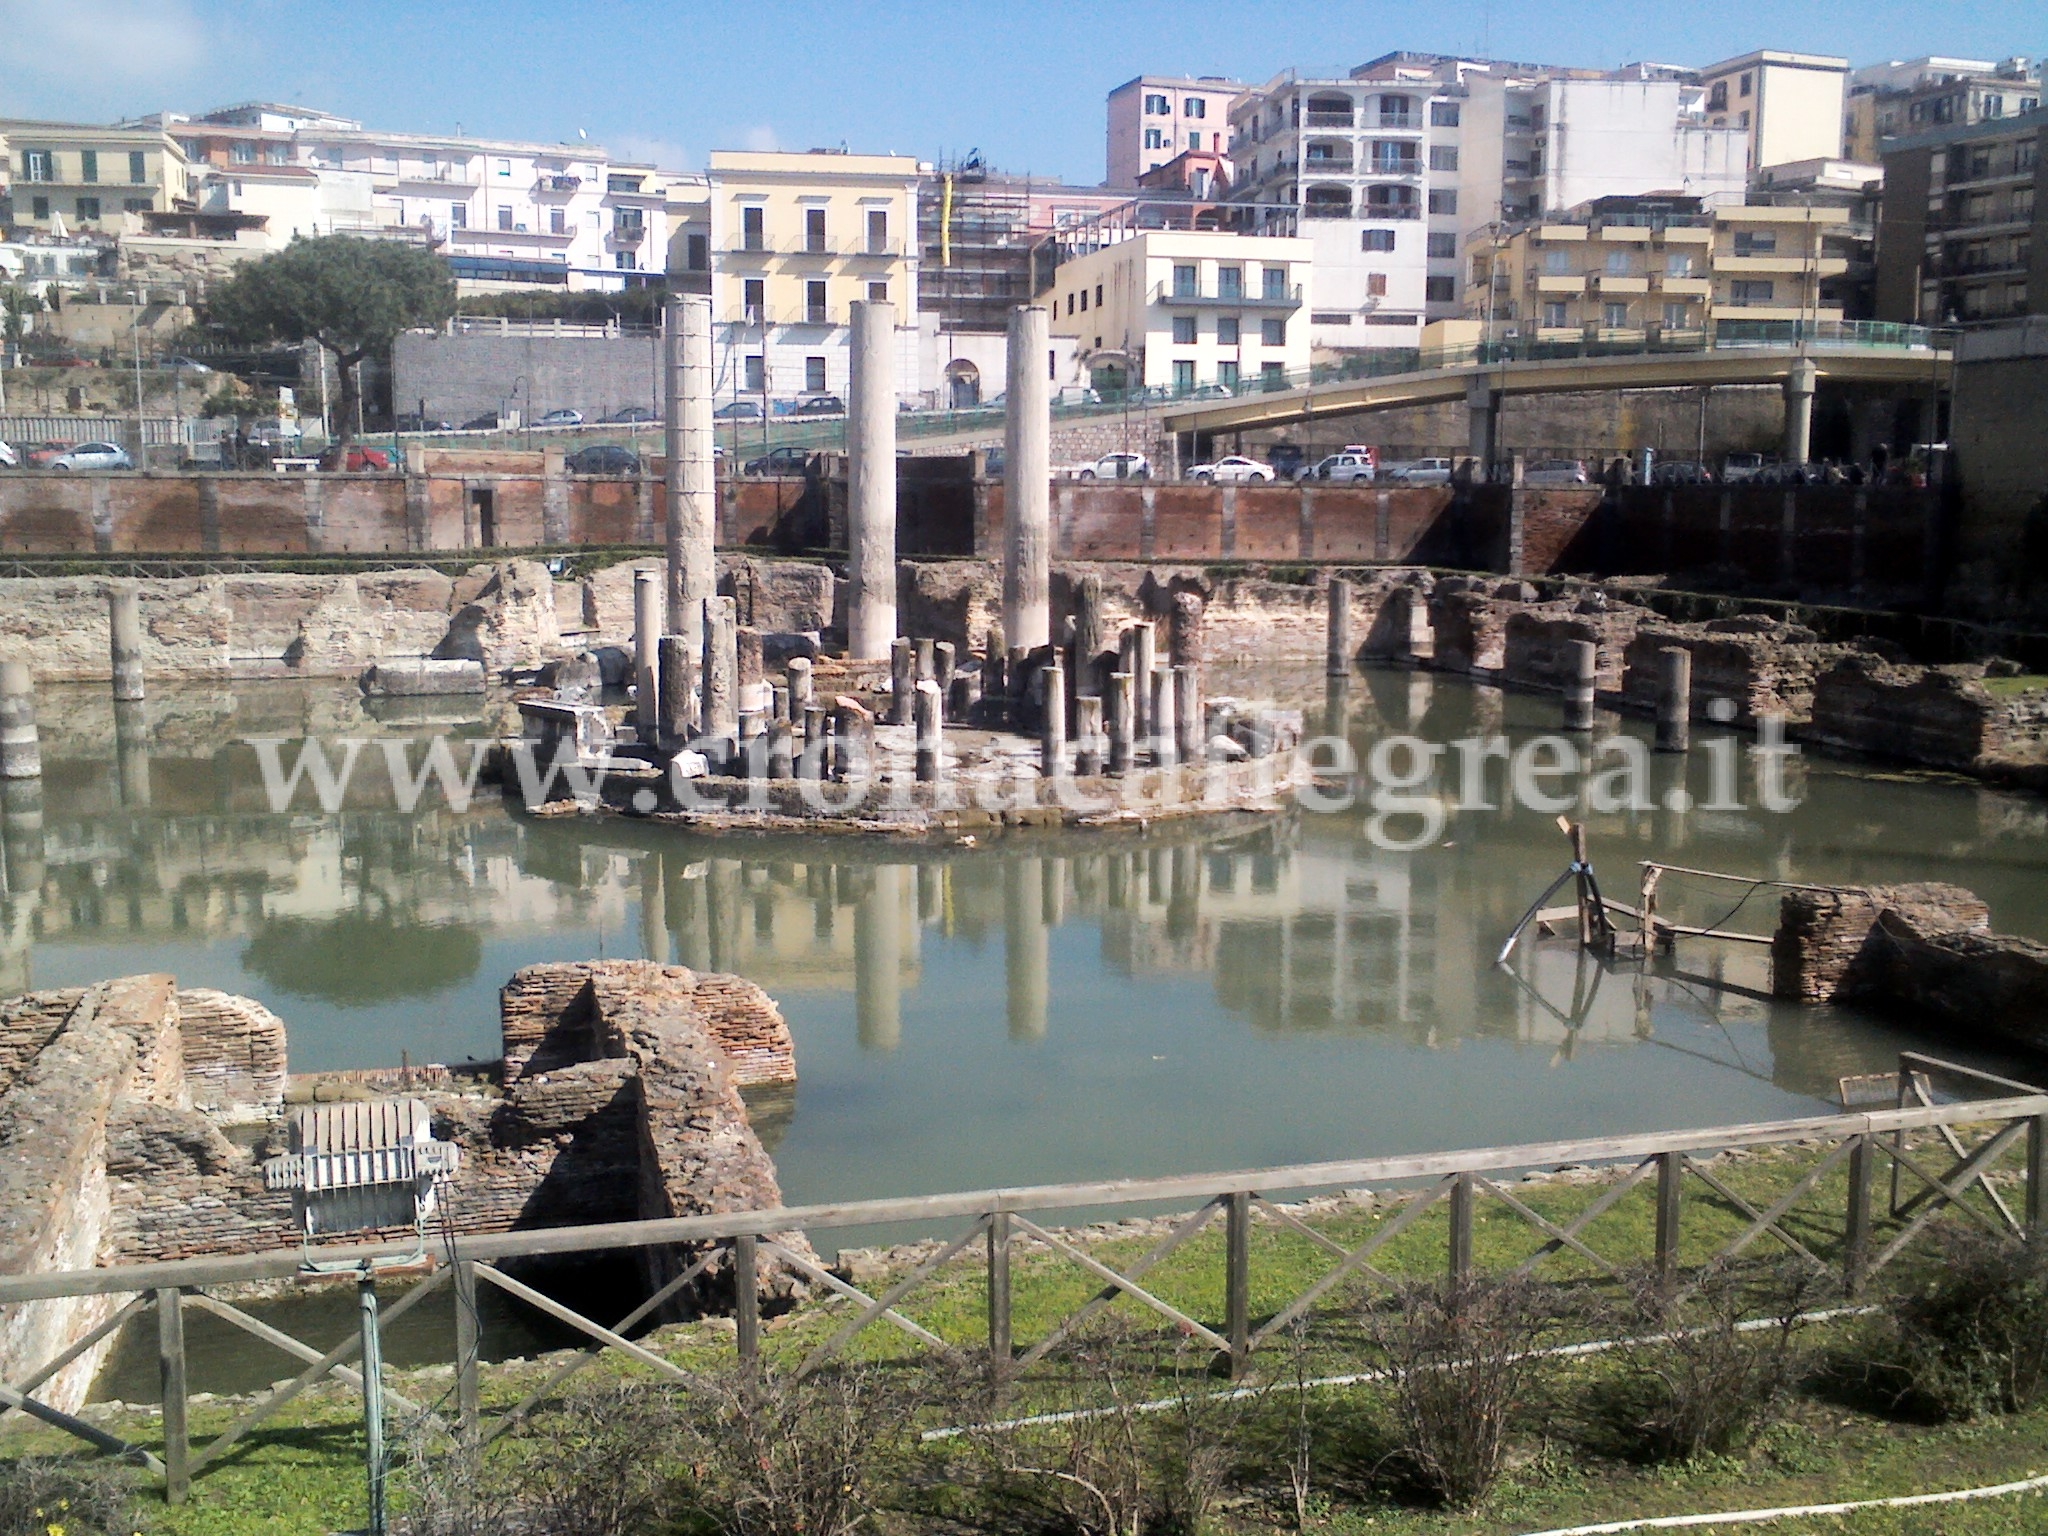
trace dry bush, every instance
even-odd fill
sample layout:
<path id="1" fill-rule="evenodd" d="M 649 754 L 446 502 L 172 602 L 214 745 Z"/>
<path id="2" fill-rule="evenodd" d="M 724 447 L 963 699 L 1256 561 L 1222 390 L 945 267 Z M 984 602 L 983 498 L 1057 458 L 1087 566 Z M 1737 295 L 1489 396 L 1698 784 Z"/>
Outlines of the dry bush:
<path id="1" fill-rule="evenodd" d="M 2034 1403 L 2048 1386 L 2048 1239 L 2024 1244 L 1957 1226 L 1948 1228 L 1927 1281 L 1892 1308 L 1889 1344 L 1895 1366 L 1909 1383 L 1909 1392 L 1942 1417 L 1966 1418 L 1985 1412 L 2020 1411 Z"/>
<path id="2" fill-rule="evenodd" d="M 1622 1373 L 1605 1394 L 1602 1406 L 1635 1455 L 1655 1461 L 1681 1461 L 1738 1450 L 1766 1423 L 1803 1366 L 1798 1320 L 1819 1295 L 1823 1282 L 1809 1265 L 1790 1263 L 1740 1270 L 1720 1268 L 1705 1274 L 1690 1291 L 1667 1295 L 1653 1275 L 1631 1277 L 1628 1300 L 1606 1322 L 1612 1332 L 1634 1340 L 1617 1350 Z"/>
<path id="3" fill-rule="evenodd" d="M 683 1403 L 671 1387 L 619 1383 L 575 1393 L 527 1418 L 514 1438 L 494 1454 L 443 1433 L 420 1429 L 410 1438 L 408 1464 L 401 1479 L 407 1536 L 637 1536 L 673 1519 L 686 1500 L 676 1453 Z"/>
<path id="4" fill-rule="evenodd" d="M 1053 1422 L 1014 1428 L 1000 1427 L 1000 1397 L 988 1400 L 967 1437 L 976 1458 L 971 1475 L 986 1506 L 1012 1528 L 1055 1528 L 1085 1536 L 1140 1536 L 1165 1510 L 1164 1482 L 1153 1443 L 1154 1428 L 1139 1409 L 1155 1388 L 1149 1355 L 1138 1347 L 1126 1322 L 1112 1313 L 1054 1358 L 1065 1370 L 1057 1406 L 1049 1410 Z"/>
<path id="5" fill-rule="evenodd" d="M 1239 1386 L 1213 1369 L 1213 1351 L 1192 1340 L 1182 1340 L 1174 1352 L 1170 1367 L 1171 1391 L 1164 1395 L 1174 1404 L 1154 1426 L 1160 1444 L 1162 1501 L 1167 1525 L 1184 1536 L 1201 1536 L 1210 1529 L 1213 1508 L 1232 1482 L 1244 1455 L 1243 1441 L 1248 1422 L 1259 1415 L 1270 1386 Z"/>
<path id="6" fill-rule="evenodd" d="M 78 1460 L 32 1457 L 0 1462 L 0 1536 L 47 1536 L 53 1529 L 74 1536 L 125 1536 L 135 1528 L 131 1518 L 132 1489 L 129 1474 L 115 1464 Z"/>
<path id="7" fill-rule="evenodd" d="M 1404 1286 L 1363 1313 L 1364 1326 L 1394 1374 L 1391 1386 L 1400 1456 L 1418 1486 L 1445 1505 L 1466 1510 L 1478 1504 L 1494 1486 L 1503 1470 L 1512 1418 L 1542 1364 L 1531 1357 L 1557 1313 L 1557 1303 L 1541 1286 L 1520 1277 L 1495 1278 L 1476 1277 Z"/>
<path id="8" fill-rule="evenodd" d="M 765 1363 L 741 1366 L 709 1382 L 710 1396 L 690 1418 L 685 1429 L 696 1482 L 690 1501 L 696 1514 L 727 1536 L 842 1536 L 863 1526 L 872 1515 L 878 1478 L 903 1445 L 917 1401 L 910 1388 L 869 1365 L 847 1364 L 799 1378 Z"/>

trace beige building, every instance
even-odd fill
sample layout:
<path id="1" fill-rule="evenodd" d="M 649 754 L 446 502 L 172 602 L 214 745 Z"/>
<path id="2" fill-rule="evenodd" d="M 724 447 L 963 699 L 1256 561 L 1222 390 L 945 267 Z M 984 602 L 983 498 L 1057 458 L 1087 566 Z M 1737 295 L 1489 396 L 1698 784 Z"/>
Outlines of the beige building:
<path id="1" fill-rule="evenodd" d="M 1751 174 L 1785 162 L 1840 157 L 1843 152 L 1847 58 L 1760 49 L 1703 69 L 1699 74 L 1706 90 L 1705 115 L 1711 127 L 1737 127 L 1748 133 L 1748 170 Z"/>
<path id="2" fill-rule="evenodd" d="M 710 155 L 708 224 L 717 390 L 722 399 L 740 395 L 788 398 L 821 393 L 846 394 L 853 301 L 889 301 L 898 307 L 898 385 L 905 395 L 917 393 L 917 195 L 921 163 L 910 157 L 822 152 L 714 152 Z"/>
<path id="3" fill-rule="evenodd" d="M 168 210 L 188 197 L 186 158 L 176 143 L 159 128 L 86 125 L 0 118 L 0 147 L 5 150 L 9 196 L 0 209 L 0 227 L 22 234 L 91 229 L 118 232 L 128 227 L 124 215 Z"/>
<path id="4" fill-rule="evenodd" d="M 1729 205 L 1707 210 L 1693 198 L 1610 198 L 1513 230 L 1502 243 L 1476 242 L 1472 247 L 1471 318 L 1491 324 L 1495 336 L 1542 341 L 1703 340 L 1724 335 L 1733 322 L 1839 322 L 1842 309 L 1823 300 L 1822 282 L 1841 276 L 1847 264 L 1827 247 L 1829 234 L 1849 221 L 1847 209 L 1825 207 Z"/>
<path id="5" fill-rule="evenodd" d="M 1126 380 L 1180 394 L 1215 385 L 1234 392 L 1277 382 L 1307 369 L 1311 361 L 1308 316 L 1314 248 L 1306 238 L 1199 231 L 1147 231 L 1071 257 L 1060 264 L 1040 301 L 1051 307 L 1053 334 L 1075 338 L 1079 366 L 1099 383 L 1120 384 Z"/>
<path id="6" fill-rule="evenodd" d="M 1858 161 L 1877 162 L 1885 139 L 1932 132 L 2023 115 L 2039 108 L 2041 96 L 2040 70 L 2021 56 L 1995 62 L 1942 56 L 1927 56 L 1907 61 L 1895 60 L 1858 69 L 1850 77 L 1845 135 L 1847 155 Z"/>

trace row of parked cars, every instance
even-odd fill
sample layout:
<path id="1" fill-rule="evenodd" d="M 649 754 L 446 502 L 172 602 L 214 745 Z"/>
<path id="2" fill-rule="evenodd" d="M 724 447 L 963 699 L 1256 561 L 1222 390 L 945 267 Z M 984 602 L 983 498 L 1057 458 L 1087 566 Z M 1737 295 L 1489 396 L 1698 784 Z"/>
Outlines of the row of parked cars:
<path id="1" fill-rule="evenodd" d="M 119 444 L 104 442 L 74 443 L 51 441 L 33 447 L 18 449 L 0 440 L 0 468 L 33 468 L 63 471 L 86 470 L 128 470 L 136 467 L 130 454 Z"/>

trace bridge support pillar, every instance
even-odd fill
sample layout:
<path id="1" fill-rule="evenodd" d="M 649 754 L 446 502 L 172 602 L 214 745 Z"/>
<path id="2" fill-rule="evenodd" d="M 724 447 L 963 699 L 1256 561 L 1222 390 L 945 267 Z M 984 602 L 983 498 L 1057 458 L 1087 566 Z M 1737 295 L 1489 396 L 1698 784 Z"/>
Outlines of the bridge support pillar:
<path id="1" fill-rule="evenodd" d="M 1484 377 L 1474 377 L 1468 383 L 1467 396 L 1468 418 L 1468 455 L 1477 461 L 1481 475 L 1489 474 L 1495 457 L 1501 401 L 1501 393 L 1492 387 L 1492 381 Z"/>
<path id="2" fill-rule="evenodd" d="M 1793 364 L 1784 384 L 1785 414 L 1783 457 L 1787 463 L 1802 464 L 1810 459 L 1814 398 L 1817 382 L 1817 365 L 1805 358 L 1798 358 Z"/>

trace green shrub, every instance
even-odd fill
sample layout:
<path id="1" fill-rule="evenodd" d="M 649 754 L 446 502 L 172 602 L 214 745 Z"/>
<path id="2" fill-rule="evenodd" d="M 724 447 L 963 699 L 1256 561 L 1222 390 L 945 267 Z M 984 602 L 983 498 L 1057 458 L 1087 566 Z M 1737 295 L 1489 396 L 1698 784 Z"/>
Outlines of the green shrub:
<path id="1" fill-rule="evenodd" d="M 2037 1401 L 2048 1386 L 2048 1242 L 2017 1243 L 1958 1228 L 1942 1247 L 1925 1283 L 1895 1306 L 1890 1332 L 1895 1366 L 1903 1372 L 1912 1393 L 1943 1418 L 1968 1418 L 1984 1412 L 2019 1412 Z"/>

